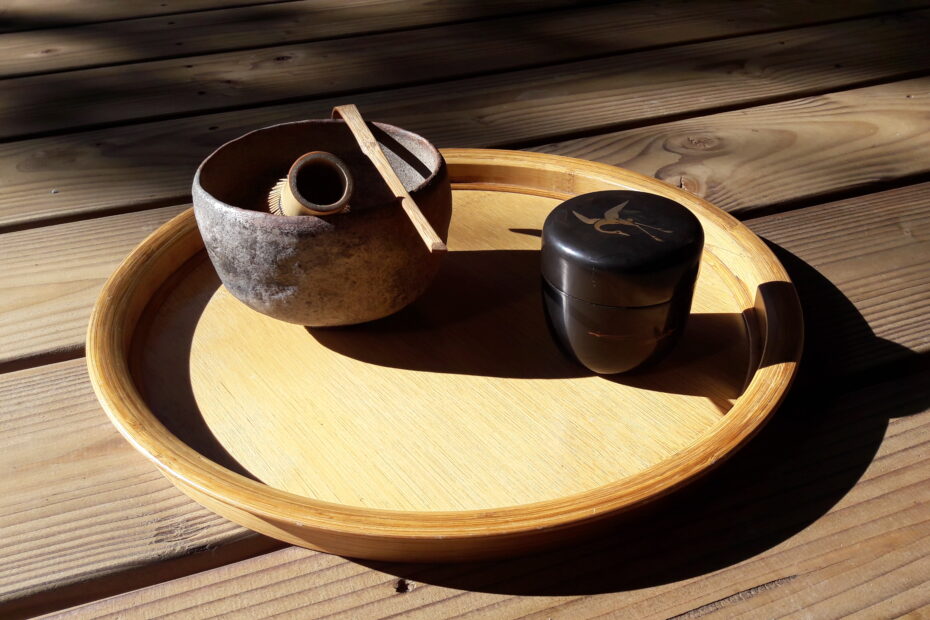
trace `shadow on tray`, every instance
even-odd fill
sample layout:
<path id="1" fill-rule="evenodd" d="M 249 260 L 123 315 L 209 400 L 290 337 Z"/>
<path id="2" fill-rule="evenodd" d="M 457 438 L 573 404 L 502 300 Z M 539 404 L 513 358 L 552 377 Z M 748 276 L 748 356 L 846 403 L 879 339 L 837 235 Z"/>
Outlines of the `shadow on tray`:
<path id="1" fill-rule="evenodd" d="M 701 575 L 747 560 L 788 539 L 820 518 L 855 485 L 879 449 L 890 419 L 923 411 L 929 405 L 930 360 L 874 335 L 853 304 L 832 283 L 807 264 L 780 248 L 772 247 L 797 285 L 805 315 L 806 343 L 800 374 L 784 406 L 747 446 L 705 478 L 668 497 L 605 523 L 600 534 L 586 541 L 524 558 L 465 564 L 405 564 L 362 561 L 365 565 L 415 581 L 475 591 L 533 595 L 587 594 L 649 587 Z M 453 341 L 476 334 L 471 330 L 518 323 L 517 334 L 505 345 L 493 344 L 504 361 L 485 362 L 481 356 L 469 357 L 463 343 L 458 359 L 420 358 L 422 368 L 447 372 L 512 372 L 513 355 L 520 356 L 520 338 L 540 338 L 542 316 L 539 310 L 538 281 L 511 277 L 515 271 L 536 269 L 536 252 L 473 252 L 448 262 L 465 273 L 487 273 L 481 262 L 506 268 L 491 280 L 526 282 L 503 292 L 491 306 L 480 294 L 495 283 L 486 280 L 458 281 L 464 296 L 439 320 L 423 309 L 363 327 L 365 340 L 393 329 L 405 335 L 396 345 L 432 328 L 422 322 L 434 319 Z M 175 388 L 155 395 L 166 426 L 211 459 L 246 476 L 253 477 L 230 457 L 198 416 L 192 392 L 177 387 L 190 385 L 186 367 L 160 368 L 160 374 Z M 198 289 L 198 299 L 185 298 L 190 314 L 176 314 L 179 324 L 150 330 L 146 346 L 163 347 L 174 357 L 189 339 L 198 315 L 219 283 L 188 278 Z M 519 376 L 571 377 L 585 371 L 563 360 L 553 344 L 546 364 L 530 355 Z M 696 337 L 690 345 L 686 339 L 668 362 L 669 373 L 679 364 L 700 363 L 705 340 Z M 314 330 L 314 335 L 345 354 L 358 344 L 346 330 Z M 730 330 L 738 315 L 696 315 L 694 325 L 702 330 Z M 410 357 L 385 351 L 363 352 L 372 363 L 411 364 Z M 627 379 L 662 386 L 660 364 L 655 373 Z M 450 343 L 433 341 L 432 348 L 441 349 Z M 209 268 L 204 277 L 216 277 Z"/>
<path id="2" fill-rule="evenodd" d="M 367 566 L 415 581 L 468 590 L 527 595 L 576 595 L 644 588 L 702 575 L 744 561 L 777 545 L 815 522 L 848 493 L 869 466 L 883 439 L 889 419 L 917 413 L 930 406 L 930 359 L 875 336 L 855 306 L 826 278 L 792 254 L 773 246 L 798 288 L 805 314 L 806 344 L 800 374 L 788 398 L 769 424 L 741 451 L 702 480 L 651 505 L 612 520 L 598 537 L 566 547 L 522 558 L 481 563 L 427 565 L 363 562 Z M 884 362 L 880 373 L 869 363 Z"/>
<path id="3" fill-rule="evenodd" d="M 413 305 L 390 317 L 367 324 L 332 329 L 307 329 L 318 342 L 338 353 L 373 365 L 428 372 L 528 379 L 556 379 L 589 376 L 593 373 L 563 356 L 548 332 L 542 308 L 538 250 L 490 250 L 450 252 L 429 291 Z M 742 313 L 699 313 L 692 315 L 681 342 L 669 357 L 648 370 L 606 379 L 653 391 L 706 396 L 724 413 L 744 387 L 749 365 L 746 320 Z"/>
<path id="4" fill-rule="evenodd" d="M 137 384 L 152 411 L 170 432 L 211 460 L 235 472 L 255 480 L 259 480 L 228 452 L 209 427 L 198 407 L 191 381 L 188 363 L 194 331 L 201 314 L 213 295 L 220 286 L 220 282 L 204 252 L 195 255 L 164 284 L 160 292 L 154 296 L 158 307 L 169 307 L 169 312 L 153 312 L 156 307 L 150 307 L 141 319 L 132 348 L 132 371 Z"/>
<path id="5" fill-rule="evenodd" d="M 566 378 L 592 375 L 588 370 L 562 356 L 547 331 L 541 301 L 537 250 L 451 252 L 443 266 L 444 271 L 424 298 L 403 312 L 383 320 L 349 328 L 309 330 L 313 337 L 334 351 L 374 364 L 424 371 L 524 378 Z M 159 312 L 147 311 L 134 344 L 134 375 L 151 408 L 168 430 L 209 459 L 248 478 L 258 479 L 219 442 L 198 407 L 188 366 L 194 331 L 206 305 L 221 284 L 203 253 L 198 255 L 165 285 Z M 704 396 L 724 414 L 743 389 L 749 361 L 742 313 L 703 313 L 692 316 L 679 347 L 667 358 L 647 371 L 606 379 L 654 391 Z"/>

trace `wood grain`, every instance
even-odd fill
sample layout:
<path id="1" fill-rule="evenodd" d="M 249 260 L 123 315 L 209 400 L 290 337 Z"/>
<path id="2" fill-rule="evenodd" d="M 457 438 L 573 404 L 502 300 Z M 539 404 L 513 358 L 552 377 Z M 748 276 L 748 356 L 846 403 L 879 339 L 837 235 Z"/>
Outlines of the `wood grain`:
<path id="1" fill-rule="evenodd" d="M 892 334 L 896 324 L 894 311 L 877 317 L 870 309 L 875 304 L 888 305 L 887 299 L 893 299 L 897 289 L 891 267 L 878 288 L 848 285 L 856 282 L 855 269 L 870 271 L 870 262 L 854 260 L 855 247 L 867 244 L 878 249 L 879 265 L 894 265 L 896 260 L 906 264 L 915 257 L 927 257 L 925 228 L 930 194 L 930 187 L 920 186 L 907 190 L 897 190 L 752 221 L 748 224 L 759 233 L 786 247 L 815 267 L 842 280 L 843 289 L 853 303 L 836 302 L 822 279 L 792 269 L 791 274 L 800 290 L 808 322 L 814 319 L 816 327 L 809 329 L 807 341 L 866 352 L 849 358 L 850 363 L 895 361 L 908 354 L 906 349 L 899 346 L 882 353 L 879 342 L 871 353 L 856 344 L 863 335 L 861 328 L 851 329 L 847 326 L 862 325 L 856 321 L 856 313 L 870 313 L 871 329 L 915 350 L 928 351 L 923 336 L 928 328 L 919 326 L 928 316 L 924 302 L 913 302 L 913 315 L 903 325 L 910 328 L 901 332 L 908 340 Z M 71 442 L 69 468 L 81 473 L 83 489 L 103 489 L 107 497 L 138 497 L 137 481 L 131 478 L 121 481 L 113 481 L 114 472 L 147 470 L 149 483 L 162 491 L 137 501 L 139 513 L 149 513 L 166 504 L 177 505 L 181 515 L 193 505 L 170 486 L 122 440 L 108 443 L 109 449 L 121 455 L 109 471 L 91 467 L 99 453 L 89 449 L 97 436 L 84 430 L 85 420 L 55 415 L 49 419 L 48 436 Z M 41 598 L 48 600 L 48 589 L 58 590 L 74 575 L 101 575 L 127 567 L 116 560 L 122 557 L 132 564 L 137 556 L 134 551 L 126 551 L 139 541 L 146 550 L 155 534 L 139 534 L 137 529 L 127 528 L 124 532 L 110 528 L 112 551 L 100 546 L 100 551 L 61 573 L 41 546 L 33 546 L 19 558 L 33 567 L 35 579 L 43 584 L 36 592 L 47 592 Z M 66 394 L 71 391 L 54 387 L 60 384 L 75 384 L 74 391 L 81 394 L 79 401 L 64 400 L 63 410 L 72 407 L 94 413 L 92 419 L 95 428 L 111 429 L 84 376 L 82 360 L 61 364 L 69 367 L 68 378 L 60 378 L 58 371 L 40 380 L 25 381 L 43 371 L 26 371 L 7 376 L 11 387 L 15 380 L 23 384 L 4 392 L 21 394 L 23 406 L 30 411 L 57 410 L 54 392 L 44 393 L 33 388 L 37 383 Z M 389 599 L 397 577 L 378 573 L 369 574 L 361 568 L 321 554 L 316 561 L 318 568 L 344 566 L 331 571 L 333 579 L 348 569 L 348 575 L 367 573 L 360 581 L 336 581 L 327 587 L 330 578 L 307 568 L 309 575 L 296 583 L 319 588 L 312 595 L 301 592 L 293 594 L 301 603 L 318 602 L 330 595 L 346 594 L 350 601 Z M 45 499 L 44 487 L 38 486 L 22 490 L 22 503 L 32 508 L 22 508 L 21 523 L 36 521 L 48 524 L 50 536 L 61 537 L 60 531 L 68 531 L 67 540 L 94 539 L 101 499 L 90 494 L 85 504 L 80 497 L 71 504 L 75 511 L 64 523 L 40 521 Z M 885 214 L 887 225 L 879 226 L 874 235 L 861 226 L 858 235 L 850 230 L 862 216 L 859 209 L 868 209 L 870 205 Z M 804 236 L 807 225 L 795 225 L 795 221 L 822 221 L 835 207 L 838 213 L 819 235 Z M 845 366 L 845 357 L 832 357 L 828 363 L 807 365 L 830 374 L 841 374 Z M 17 452 L 20 466 L 28 469 L 44 458 L 41 452 Z M 198 545 L 182 537 L 165 542 L 179 554 L 185 553 Z M 197 535 L 214 536 L 225 527 L 225 521 L 207 523 Z M 456 609 L 467 610 L 471 602 L 496 600 L 500 597 L 471 595 L 478 598 L 460 600 Z M 880 461 L 883 472 L 893 472 L 899 461 L 887 458 Z M 906 440 L 910 427 L 905 425 L 909 418 L 893 422 Z M 22 551 L 19 535 L 12 535 L 10 549 Z M 717 598 L 723 599 L 739 588 L 728 589 L 722 584 Z M 13 523 L 11 515 L 4 514 L 0 521 L 7 527 Z M 905 291 L 921 290 L 918 282 L 902 287 Z M 164 518 L 169 522 L 183 521 L 183 517 L 170 514 Z M 8 593 L 19 582 L 15 579 L 3 586 Z M 73 332 L 73 340 L 76 344 L 84 333 L 82 329 Z M 697 600 L 701 597 L 699 584 L 690 590 Z M 19 530 L 21 536 L 31 540 L 31 529 Z M 4 406 L 17 400 L 5 396 L 0 401 Z M 886 405 L 889 412 L 895 411 L 896 403 L 893 399 Z M 265 583 L 266 577 L 252 574 L 249 578 Z M 842 270 L 829 272 L 837 262 L 832 260 L 835 255 Z M 272 572 L 266 583 L 273 583 L 279 573 Z M 891 455 L 897 448 L 894 444 L 884 448 Z M 352 594 L 353 588 L 364 589 L 364 594 Z M 913 599 L 901 594 L 902 605 Z M 913 211 L 918 214 L 899 215 L 898 211 Z M 213 595 L 208 588 L 206 596 L 219 596 L 219 588 Z M 157 557 L 169 556 L 167 552 L 156 552 Z M 911 230 L 911 236 L 902 235 L 901 230 Z M 841 231 L 834 235 L 829 232 L 835 227 Z M 158 529 L 158 521 L 147 526 Z M 45 371 L 51 372 L 57 366 L 48 366 Z M 176 498 L 166 502 L 161 496 Z M 49 252 L 62 251 L 54 247 Z M 108 557 L 110 563 L 100 561 Z"/>
<path id="2" fill-rule="evenodd" d="M 4 542 L 0 554 L 0 616 L 8 602 L 70 583 L 187 553 L 192 549 L 232 541 L 247 532 L 184 498 L 116 432 L 101 410 L 88 381 L 83 358 L 0 376 L 0 469 L 6 473 L 0 480 L 0 492 L 5 499 L 0 514 L 0 534 Z"/>
<path id="3" fill-rule="evenodd" d="M 791 272 L 801 292 L 810 329 L 808 341 L 827 343 L 827 348 L 839 346 L 851 354 L 830 357 L 819 365 L 827 374 L 838 374 L 861 365 L 900 360 L 909 350 L 927 351 L 926 301 L 928 285 L 924 268 L 928 254 L 927 214 L 930 210 L 930 187 L 924 184 L 750 221 L 750 225 L 758 233 L 786 248 L 831 278 L 852 303 L 837 300 L 829 289 L 829 283 L 806 270 Z M 84 472 L 84 459 L 93 459 L 94 451 L 88 448 L 79 426 L 65 425 L 66 418 L 56 417 L 49 433 L 74 441 L 72 467 Z M 98 485 L 118 497 L 132 492 L 135 480 L 125 481 L 125 490 L 102 473 L 84 474 L 88 487 Z M 148 468 L 124 443 L 110 444 L 111 449 L 122 447 L 123 458 L 113 470 L 124 470 L 133 463 Z M 99 500 L 84 508 L 90 514 L 71 517 L 71 522 L 88 523 L 78 529 L 76 535 L 83 539 L 86 526 L 92 529 Z M 105 424 L 88 387 L 82 378 L 83 408 L 96 411 L 97 424 Z M 78 575 L 97 574 L 101 570 L 98 555 L 74 568 Z M 56 566 L 48 563 L 41 578 L 49 587 L 62 585 L 54 575 Z M 92 228 L 82 236 L 62 236 L 78 240 L 78 246 L 100 235 L 100 230 Z M 33 566 L 43 565 L 45 556 L 41 547 L 31 550 Z M 883 213 L 882 220 L 867 227 L 860 224 L 873 213 Z M 75 328 L 70 339 L 78 347 L 84 327 Z M 64 261 L 78 274 L 88 268 L 75 261 Z M 856 259 L 864 246 L 871 249 L 869 260 Z M 894 302 L 900 291 L 909 297 L 903 305 Z M 65 250 L 63 243 L 49 249 L 51 256 Z M 37 511 L 43 505 L 44 494 L 33 499 Z M 23 514 L 24 522 L 31 522 L 36 514 L 31 510 Z M 115 548 L 120 548 L 131 538 L 114 541 Z M 869 324 L 864 326 L 856 314 L 868 316 Z M 192 546 L 181 540 L 179 552 Z M 152 469 L 148 480 L 161 480 Z M 117 262 L 122 256 L 115 255 L 106 260 Z M 870 336 L 870 332 L 882 335 L 882 341 Z M 80 312 L 83 316 L 89 311 L 85 303 Z M 34 408 L 49 407 L 44 400 Z M 28 393 L 31 388 L 20 388 L 19 393 Z M 69 277 L 66 269 L 60 276 Z M 0 402 L 11 403 L 9 397 Z"/>
<path id="4" fill-rule="evenodd" d="M 437 3 L 426 0 L 405 1 L 399 0 L 302 0 L 235 8 L 214 10 L 77 26 L 67 29 L 46 29 L 7 34 L 0 39 L 0 76 L 7 77 L 144 61 L 168 57 L 184 56 L 364 34 L 485 18 L 498 15 L 556 8 L 573 4 L 567 0 L 521 0 L 504 3 L 481 4 L 460 0 Z"/>
<path id="5" fill-rule="evenodd" d="M 916 11 L 901 18 L 870 19 L 683 46 L 432 85 L 358 95 L 350 98 L 371 117 L 413 130 L 441 146 L 493 146 L 531 141 L 538 144 L 549 137 L 659 120 L 663 118 L 844 88 L 930 68 L 926 54 L 914 43 L 928 27 L 928 13 Z M 187 202 L 193 170 L 217 145 L 258 127 L 306 118 L 326 118 L 332 106 L 346 102 L 343 98 L 253 109 L 4 144 L 0 144 L 0 177 L 6 189 L 0 199 L 0 226 L 26 225 L 54 218 Z M 896 164 L 887 145 L 873 151 L 882 155 L 885 175 L 894 176 Z M 734 116 L 716 117 L 723 132 Z M 904 174 L 921 158 L 906 158 Z M 864 95 L 857 103 L 864 105 L 870 100 Z"/>
<path id="6" fill-rule="evenodd" d="M 547 145 L 533 149 L 599 161 L 646 173 L 703 197 L 743 218 L 759 208 L 846 191 L 880 181 L 927 173 L 930 156 L 930 78 L 919 78 L 877 86 L 791 101 Z"/>
<path id="7" fill-rule="evenodd" d="M 809 334 L 806 358 L 810 364 L 823 365 L 825 374 L 841 374 L 873 368 L 881 364 L 915 357 L 912 352 L 930 352 L 930 250 L 930 182 L 751 220 L 747 223 L 754 232 L 775 243 L 794 256 L 779 254 L 799 288 Z"/>
<path id="8" fill-rule="evenodd" d="M 927 349 L 924 323 L 926 217 L 906 208 L 913 199 L 926 211 L 925 187 L 913 191 L 865 196 L 884 218 L 853 208 L 858 200 L 841 201 L 842 222 L 808 208 L 760 221 L 761 230 L 813 266 L 783 255 L 805 296 L 807 320 L 816 326 L 813 366 L 796 395 L 810 406 L 789 405 L 738 460 L 627 537 L 619 533 L 560 554 L 472 567 L 374 567 L 295 550 L 286 569 L 274 554 L 261 572 L 243 563 L 177 583 L 143 591 L 74 612 L 79 617 L 112 614 L 147 617 L 159 611 L 189 617 L 199 610 L 252 616 L 278 611 L 302 618 L 331 612 L 354 618 L 399 614 L 414 617 L 579 617 L 620 615 L 665 617 L 814 615 L 864 617 L 928 617 L 927 440 L 926 386 L 930 377 L 925 373 L 839 397 L 849 387 L 831 379 L 855 372 L 855 385 L 901 371 L 900 361 Z M 418 131 L 446 146 L 528 145 L 883 82 L 926 72 L 922 32 L 905 16 L 899 22 L 847 23 L 641 52 L 352 96 L 376 117 Z M 99 437 L 68 411 L 96 406 L 86 384 L 54 394 L 58 384 L 71 385 L 56 369 L 74 362 L 0 376 L 0 418 L 11 404 L 50 425 L 35 437 L 69 460 L 48 464 L 42 451 L 13 444 L 14 466 L 24 467 L 35 484 L 17 487 L 13 515 L 0 508 L 0 533 L 31 582 L 29 594 L 0 605 L 2 617 L 37 613 L 168 578 L 147 556 L 154 523 L 94 529 L 108 497 L 134 516 L 147 509 L 170 523 L 181 523 L 189 502 L 166 514 L 159 493 L 139 498 L 140 507 L 123 502 L 136 480 L 114 480 L 112 471 L 133 471 L 131 452 L 100 469 Z M 325 114 L 343 100 L 284 104 L 0 145 L 0 226 L 31 226 L 72 217 L 185 203 L 192 169 L 218 143 L 261 125 Z M 785 156 L 753 152 L 754 138 L 737 146 L 750 157 L 678 157 L 678 166 L 713 184 L 707 188 L 738 210 L 745 200 L 752 211 L 805 205 L 889 179 L 898 183 L 926 179 L 924 148 L 894 142 L 897 123 L 906 135 L 924 121 L 909 113 L 878 114 L 873 126 L 867 97 L 857 101 L 861 113 L 841 128 L 824 121 L 825 142 L 810 127 L 797 136 L 784 118 L 775 123 L 785 142 L 767 137 L 765 143 Z M 894 9 L 904 4 L 819 3 L 810 15 L 793 3 L 793 23 L 784 23 L 774 3 L 696 4 L 686 18 L 681 4 L 628 2 L 700 40 Z M 0 30 L 70 25 L 39 51 L 78 43 L 63 33 L 87 21 L 120 19 L 267 2 L 238 0 L 233 5 L 206 0 L 114 3 L 11 0 L 0 11 Z M 65 495 L 77 484 L 91 497 L 99 481 L 107 494 L 94 503 L 68 495 L 71 523 L 61 519 L 42 489 Z M 48 246 L 37 235 L 17 269 L 40 272 L 38 253 L 73 252 L 61 238 Z M 176 566 L 194 566 L 211 553 L 167 537 Z M 822 168 L 827 185 L 794 178 L 818 161 L 815 151 L 822 146 L 840 173 Z M 859 130 L 878 136 L 869 149 L 854 149 L 853 172 L 844 167 L 842 145 Z M 59 292 L 90 266 L 80 257 L 61 267 Z M 112 38 L 98 37 L 79 53 L 116 53 Z M 714 116 L 714 132 L 746 127 L 732 114 Z M 803 235 L 812 224 L 840 229 L 847 239 Z M 732 172 L 741 177 L 739 188 L 756 188 L 729 201 L 726 182 Z M 136 38 L 160 55 L 173 36 L 157 44 L 143 27 Z M 61 334 L 77 355 L 81 331 L 75 322 Z M 208 45 L 211 32 L 188 33 L 184 45 Z M 38 526 L 47 531 L 51 554 L 38 537 L 23 548 Z M 126 50 L 123 62 L 147 55 L 141 44 Z M 62 484 L 39 475 L 32 463 L 61 475 Z M 800 111 L 784 107 L 784 114 L 812 118 L 809 100 Z M 83 229 L 75 244 L 94 245 L 95 232 Z M 761 184 L 770 166 L 776 172 L 778 188 Z M 202 523 L 195 536 L 215 536 L 214 523 Z M 0 585 L 17 588 L 16 573 L 7 571 Z M 811 153 L 790 147 L 795 138 L 811 146 Z M 81 548 L 92 549 L 85 562 L 77 559 Z M 53 315 L 69 302 L 47 306 Z M 854 240 L 866 248 L 857 260 Z M 844 353 L 823 356 L 835 344 Z M 774 51 L 782 39 L 788 54 Z"/>
<path id="9" fill-rule="evenodd" d="M 452 249 L 432 290 L 405 313 L 374 327 L 315 333 L 259 315 L 219 288 L 213 267 L 203 256 L 147 319 L 137 342 L 139 386 L 159 419 L 181 439 L 197 447 L 213 448 L 204 431 L 224 448 L 209 451 L 271 486 L 311 498 L 369 508 L 430 511 L 496 508 L 556 499 L 634 475 L 697 440 L 732 408 L 743 390 L 751 359 L 743 315 L 745 302 L 718 259 L 706 255 L 692 310 L 695 315 L 676 353 L 644 382 L 606 381 L 569 364 L 550 341 L 542 313 L 538 283 L 538 237 L 511 230 L 537 230 L 557 200 L 498 192 L 456 191 L 450 238 Z M 259 382 L 243 378 L 243 367 L 260 376 Z"/>
<path id="10" fill-rule="evenodd" d="M 757 232 L 775 243 L 782 244 L 812 266 L 834 279 L 849 301 L 835 295 L 829 282 L 803 266 L 792 274 L 804 288 L 801 301 L 808 300 L 807 315 L 820 317 L 816 323 L 850 354 L 832 362 L 840 372 L 903 358 L 909 349 L 922 352 L 930 350 L 926 336 L 926 272 L 919 266 L 927 257 L 926 211 L 930 202 L 930 188 L 923 183 L 912 188 L 879 193 L 759 220 Z M 18 295 L 8 298 L 0 313 L 0 348 L 5 362 L 64 350 L 80 352 L 91 304 L 107 275 L 139 240 L 184 207 L 175 207 L 60 225 L 37 230 L 5 234 L 0 249 L 0 280 Z M 53 268 L 28 259 L 28 248 L 43 242 L 50 256 L 62 257 Z M 893 300 L 899 289 L 910 295 L 914 305 L 895 310 Z M 856 249 L 867 246 L 875 249 L 875 262 L 855 259 Z M 836 308 L 849 318 L 841 322 L 832 321 L 830 312 L 818 312 L 817 307 Z M 862 227 L 861 221 L 872 211 L 883 213 L 881 220 Z M 833 218 L 828 214 L 834 207 L 853 216 Z M 816 233 L 808 228 L 810 218 L 817 223 Z M 904 287 L 898 287 L 892 275 L 903 279 Z M 123 239 L 128 229 L 134 236 Z M 907 268 L 896 273 L 897 264 Z M 867 324 L 857 315 L 867 315 Z M 784 191 L 796 191 L 793 185 Z"/>
<path id="11" fill-rule="evenodd" d="M 732 170 L 726 182 L 711 184 L 711 190 L 685 185 L 726 202 L 739 211 L 820 191 L 847 189 L 846 185 L 870 181 L 924 167 L 930 159 L 930 133 L 923 130 L 930 90 L 924 79 L 849 92 L 714 117 L 718 124 L 733 123 L 759 142 L 757 148 L 721 149 L 718 159 L 708 154 L 709 162 L 688 164 L 691 177 L 699 172 L 717 178 Z M 144 234 L 180 210 L 176 209 L 125 215 L 8 234 L 0 251 L 1 278 L 5 286 L 16 286 L 20 295 L 7 301 L 0 316 L 0 343 L 4 361 L 61 350 L 79 350 L 91 302 L 106 275 Z M 921 261 L 926 254 L 925 218 L 918 212 L 927 206 L 927 188 L 923 184 L 905 192 L 914 209 L 895 201 L 896 194 L 873 194 L 867 199 L 852 199 L 844 205 L 874 200 L 884 215 L 882 233 L 890 236 L 880 264 L 847 259 L 844 269 L 856 268 L 866 279 L 846 291 L 860 313 L 868 312 L 872 330 L 888 337 L 889 342 L 923 352 L 929 343 L 919 330 L 925 329 Z M 784 140 L 785 148 L 814 157 L 829 146 L 837 153 L 848 147 L 851 162 L 843 174 L 814 175 L 794 167 L 795 159 L 772 152 L 767 158 L 757 154 L 767 150 L 759 136 L 770 135 L 778 147 L 778 131 L 766 132 L 763 120 L 754 120 L 754 114 L 780 119 L 780 127 L 798 140 Z M 874 221 L 867 227 L 820 216 L 818 233 L 803 237 L 816 254 L 808 257 L 789 238 L 785 241 L 817 269 L 830 259 L 829 254 L 846 239 L 856 239 L 856 244 L 873 246 Z M 868 364 L 870 354 L 886 360 L 900 357 L 899 352 L 872 338 L 857 345 L 852 341 L 868 327 L 832 325 L 848 335 L 838 338 L 850 347 L 866 347 L 848 359 L 851 365 Z M 911 266 L 902 275 L 922 301 L 898 313 L 887 306 L 894 297 L 895 285 L 878 267 L 893 271 L 899 262 Z M 29 260 L 27 248 L 44 242 L 53 256 L 64 257 L 54 268 Z M 776 220 L 769 220 L 760 231 L 777 244 L 799 214 L 785 215 L 785 227 L 769 230 Z M 111 221 L 138 231 L 131 240 L 122 240 Z M 661 168 L 644 169 L 647 161 L 662 164 L 648 158 L 632 161 L 644 170 L 664 177 Z M 838 236 L 822 228 L 825 220 L 842 227 Z M 569 143 L 557 151 L 577 154 L 578 143 Z M 856 102 L 855 112 L 839 104 L 838 98 Z M 767 180 L 780 175 L 788 181 L 779 185 Z M 822 110 L 836 110 L 838 116 L 832 121 Z M 659 159 L 677 156 L 660 148 Z M 747 185 L 742 192 L 728 190 L 730 182 L 737 188 Z M 812 287 L 814 300 L 826 294 Z M 849 127 L 858 128 L 859 134 L 843 134 Z M 660 126 L 658 134 L 668 136 L 669 128 Z M 589 155 L 598 155 L 589 142 Z M 797 235 L 809 234 L 802 226 Z M 35 307 L 47 309 L 36 315 Z M 829 205 L 816 213 L 829 212 Z"/>
<path id="12" fill-rule="evenodd" d="M 45 0 L 38 2 L 27 0 L 5 0 L 2 15 L 3 20 L 0 24 L 0 32 L 6 32 L 63 26 L 143 17 L 153 15 L 161 15 L 240 6 L 267 4 L 279 2 L 283 0 L 235 0 L 231 3 L 225 0 L 164 0 L 157 3 L 146 0 L 123 0 L 119 2 L 108 0 L 84 0 L 78 5 L 68 0 Z"/>
<path id="13" fill-rule="evenodd" d="M 371 569 L 344 559 L 292 548 L 74 609 L 71 617 L 213 616 L 253 617 L 277 614 L 303 618 L 372 618 L 395 614 L 411 618 L 481 617 L 586 618 L 606 615 L 642 618 L 767 617 L 801 613 L 817 616 L 859 614 L 863 617 L 891 617 L 930 603 L 926 557 L 930 549 L 930 487 L 923 483 L 930 474 L 930 460 L 925 449 L 930 437 L 930 412 L 923 388 L 930 377 L 926 372 L 850 392 L 825 406 L 808 408 L 796 401 L 785 409 L 781 425 L 749 446 L 744 459 L 732 462 L 690 495 L 674 499 L 661 514 L 573 549 L 491 564 L 406 566 L 378 564 Z M 792 459 L 784 460 L 782 450 L 793 444 Z M 798 443 L 797 433 L 804 429 L 808 436 Z"/>
<path id="14" fill-rule="evenodd" d="M 719 19 L 692 20 L 684 31 L 673 10 L 655 10 L 650 4 L 644 15 L 631 14 L 625 5 L 580 8 L 567 13 L 542 13 L 416 30 L 365 36 L 364 46 L 349 38 L 132 64 L 131 71 L 122 65 L 11 79 L 0 105 L 0 139 L 153 118 L 196 113 L 416 83 L 574 60 L 660 45 L 698 40 L 747 31 L 746 23 L 756 21 L 756 31 L 794 23 L 816 19 L 818 6 L 822 16 L 836 16 L 833 4 L 800 2 L 796 5 L 781 3 L 777 11 L 749 7 L 744 14 L 732 14 L 733 4 L 726 4 Z"/>
<path id="15" fill-rule="evenodd" d="M 17 360 L 67 352 L 79 355 L 91 307 L 104 281 L 128 252 L 157 227 L 181 211 L 184 207 L 167 207 L 144 212 L 112 216 L 93 220 L 4 234 L 0 243 L 0 288 L 5 292 L 0 301 L 0 369 Z M 45 260 L 37 260 L 33 253 L 40 247 L 49 251 Z"/>

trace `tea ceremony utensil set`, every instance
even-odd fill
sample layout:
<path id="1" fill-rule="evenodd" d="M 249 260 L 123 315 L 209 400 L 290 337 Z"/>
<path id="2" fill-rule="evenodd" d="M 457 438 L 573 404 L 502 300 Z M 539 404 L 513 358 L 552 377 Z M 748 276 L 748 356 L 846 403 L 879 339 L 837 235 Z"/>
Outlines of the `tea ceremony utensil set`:
<path id="1" fill-rule="evenodd" d="M 786 395 L 799 361 L 803 330 L 797 295 L 787 273 L 766 245 L 734 217 L 686 191 L 620 168 L 555 155 L 490 149 L 437 149 L 421 136 L 391 125 L 365 121 L 354 105 L 335 107 L 332 118 L 282 124 L 253 131 L 220 147 L 202 162 L 193 179 L 193 209 L 176 216 L 139 245 L 108 280 L 93 313 L 87 340 L 88 366 L 96 394 L 116 428 L 184 493 L 227 519 L 286 542 L 351 557 L 408 561 L 461 561 L 514 555 L 574 541 L 696 479 L 737 450 L 765 423 Z"/>

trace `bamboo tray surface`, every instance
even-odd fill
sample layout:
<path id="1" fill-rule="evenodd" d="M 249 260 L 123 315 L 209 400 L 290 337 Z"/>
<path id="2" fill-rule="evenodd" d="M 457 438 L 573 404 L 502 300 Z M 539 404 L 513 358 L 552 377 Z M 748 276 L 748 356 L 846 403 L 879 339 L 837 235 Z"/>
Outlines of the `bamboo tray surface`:
<path id="1" fill-rule="evenodd" d="M 684 191 L 615 167 L 549 155 L 493 150 L 445 149 L 454 191 L 448 255 L 437 280 L 423 298 L 399 314 L 368 325 L 316 331 L 270 319 L 244 306 L 223 289 L 206 256 L 191 211 L 176 217 L 139 246 L 108 282 L 92 317 L 87 356 L 94 386 L 114 425 L 185 493 L 236 522 L 299 545 L 360 557 L 415 560 L 470 559 L 525 551 L 579 535 L 604 518 L 645 502 L 690 481 L 744 443 L 772 413 L 791 383 L 800 351 L 802 326 L 795 292 L 781 265 L 759 239 L 732 217 Z M 615 187 L 660 193 L 691 207 L 705 227 L 706 245 L 691 318 L 682 341 L 669 358 L 647 372 L 607 378 L 594 375 L 562 357 L 547 333 L 540 300 L 538 250 L 541 225 L 552 207 L 574 195 Z"/>

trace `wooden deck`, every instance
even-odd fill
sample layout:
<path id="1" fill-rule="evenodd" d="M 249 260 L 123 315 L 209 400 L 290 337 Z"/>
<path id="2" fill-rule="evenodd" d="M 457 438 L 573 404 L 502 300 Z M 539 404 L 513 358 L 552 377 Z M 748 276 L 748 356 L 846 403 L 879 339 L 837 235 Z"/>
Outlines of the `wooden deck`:
<path id="1" fill-rule="evenodd" d="M 238 616 L 346 617 L 682 617 L 930 617 L 930 56 L 926 51 L 930 0 L 645 1 L 618 2 L 419 0 L 204 0 L 124 1 L 7 0 L 0 9 L 0 494 L 0 617 L 62 612 L 79 617 Z M 796 282 L 804 305 L 807 340 L 802 372 L 788 402 L 752 444 L 706 479 L 608 536 L 561 551 L 495 563 L 426 566 L 360 562 L 286 546 L 223 520 L 180 494 L 114 430 L 97 403 L 85 373 L 83 343 L 90 309 L 104 280 L 141 238 L 187 207 L 194 168 L 217 145 L 248 130 L 277 122 L 327 116 L 333 104 L 356 102 L 367 116 L 419 132 L 439 145 L 522 148 L 601 161 L 642 172 L 705 197 L 740 218 L 771 243 Z"/>

